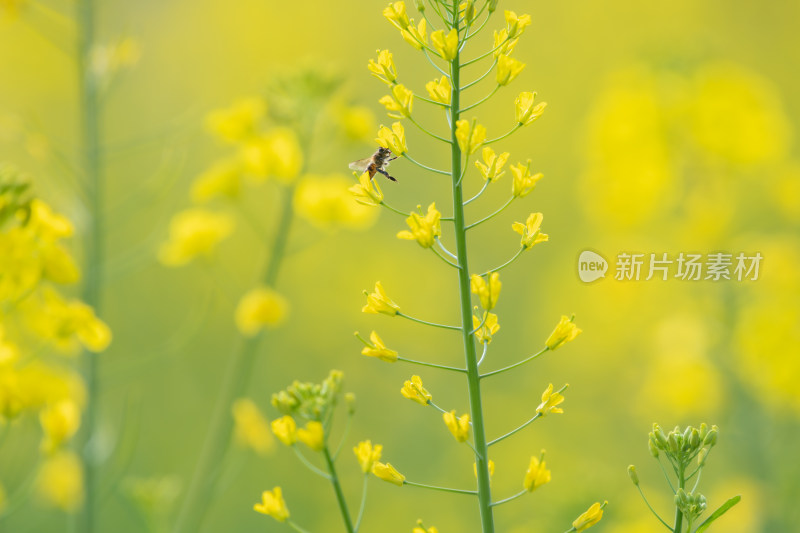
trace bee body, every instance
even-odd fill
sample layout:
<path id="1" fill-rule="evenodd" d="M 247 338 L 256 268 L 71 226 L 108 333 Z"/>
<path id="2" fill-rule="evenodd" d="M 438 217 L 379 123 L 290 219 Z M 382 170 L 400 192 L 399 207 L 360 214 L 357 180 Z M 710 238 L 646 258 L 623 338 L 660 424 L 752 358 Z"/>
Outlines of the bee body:
<path id="1" fill-rule="evenodd" d="M 371 157 L 355 161 L 349 164 L 350 169 L 360 172 L 368 172 L 371 180 L 376 173 L 380 173 L 390 180 L 396 182 L 397 180 L 386 172 L 385 168 L 397 157 L 391 157 L 392 151 L 387 148 L 379 147 Z"/>

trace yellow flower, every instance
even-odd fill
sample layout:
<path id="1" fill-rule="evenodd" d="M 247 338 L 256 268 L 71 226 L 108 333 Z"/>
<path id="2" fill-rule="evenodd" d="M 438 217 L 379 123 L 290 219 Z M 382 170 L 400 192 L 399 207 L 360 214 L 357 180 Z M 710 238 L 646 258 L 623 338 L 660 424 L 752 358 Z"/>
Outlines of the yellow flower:
<path id="1" fill-rule="evenodd" d="M 372 467 L 372 473 L 377 477 L 383 480 L 394 484 L 398 486 L 402 486 L 406 477 L 398 472 L 391 464 L 387 463 L 375 462 Z"/>
<path id="2" fill-rule="evenodd" d="M 26 226 L 40 238 L 45 240 L 52 241 L 62 238 L 69 237 L 73 234 L 74 229 L 70 221 L 62 215 L 53 212 L 52 208 L 42 200 L 35 198 L 30 203 L 30 212 L 29 219 Z"/>
<path id="3" fill-rule="evenodd" d="M 373 346 L 366 346 L 361 350 L 362 355 L 378 358 L 383 361 L 392 363 L 397 361 L 398 356 L 398 352 L 388 349 L 376 332 L 372 331 L 370 335 L 370 340 Z"/>
<path id="4" fill-rule="evenodd" d="M 544 459 L 545 450 L 542 450 L 539 458 L 535 457 L 531 457 L 530 463 L 525 475 L 523 482 L 523 486 L 527 491 L 532 492 L 537 488 L 551 481 L 551 471 L 546 468 L 546 463 Z"/>
<path id="5" fill-rule="evenodd" d="M 380 281 L 375 283 L 375 287 L 373 293 L 367 294 L 367 304 L 362 308 L 362 312 L 376 314 L 381 313 L 390 316 L 395 316 L 400 310 L 399 306 L 389 299 L 384 290 Z"/>
<path id="6" fill-rule="evenodd" d="M 36 482 L 37 493 L 46 504 L 56 507 L 67 512 L 76 512 L 83 503 L 83 472 L 80 460 L 74 452 L 61 451 L 47 459 L 41 464 L 38 472 Z"/>
<path id="7" fill-rule="evenodd" d="M 407 29 L 410 23 L 406 11 L 405 1 L 397 1 L 387 6 L 383 11 L 383 15 L 394 25 L 401 30 Z"/>
<path id="8" fill-rule="evenodd" d="M 489 312 L 484 312 L 485 322 L 473 314 L 473 329 L 477 328 L 475 334 L 479 342 L 483 344 L 491 343 L 494 333 L 495 335 L 500 328 L 497 315 Z"/>
<path id="9" fill-rule="evenodd" d="M 253 336 L 265 328 L 273 328 L 281 324 L 287 316 L 289 304 L 285 298 L 270 288 L 264 287 L 257 287 L 247 292 L 240 300 L 235 313 L 236 326 L 242 334 L 248 336 Z"/>
<path id="10" fill-rule="evenodd" d="M 420 377 L 415 374 L 410 381 L 406 379 L 400 393 L 406 398 L 421 404 L 422 405 L 428 405 L 428 404 L 432 398 L 432 396 L 424 387 Z"/>
<path id="11" fill-rule="evenodd" d="M 430 36 L 432 46 L 440 55 L 444 60 L 449 61 L 455 58 L 458 48 L 459 41 L 456 29 L 451 29 L 447 35 L 444 34 L 444 30 L 439 30 L 432 32 Z"/>
<path id="12" fill-rule="evenodd" d="M 407 152 L 406 140 L 403 126 L 399 121 L 392 124 L 391 130 L 382 125 L 375 140 L 379 146 L 389 149 L 396 155 L 399 156 Z"/>
<path id="13" fill-rule="evenodd" d="M 479 124 L 474 124 L 469 121 L 463 119 L 456 122 L 456 137 L 459 145 L 463 153 L 470 155 L 476 151 L 482 144 L 486 136 L 486 131 L 485 127 Z"/>
<path id="14" fill-rule="evenodd" d="M 531 176 L 530 169 L 532 161 L 529 159 L 524 167 L 521 162 L 520 164 L 509 166 L 513 175 L 512 190 L 512 196 L 520 198 L 526 196 L 532 191 L 533 191 L 538 181 L 544 176 L 541 172 Z"/>
<path id="15" fill-rule="evenodd" d="M 442 76 L 439 80 L 434 80 L 427 83 L 425 87 L 428 93 L 433 101 L 448 105 L 450 104 L 451 98 L 452 88 L 449 80 L 446 76 Z"/>
<path id="16" fill-rule="evenodd" d="M 603 515 L 603 508 L 608 504 L 605 502 L 601 505 L 598 501 L 590 506 L 590 508 L 576 519 L 573 523 L 576 533 L 579 533 L 598 523 L 601 519 Z"/>
<path id="17" fill-rule="evenodd" d="M 370 206 L 379 206 L 383 201 L 384 196 L 377 182 L 371 178 L 368 172 L 364 172 L 358 177 L 359 184 L 354 185 L 348 189 L 355 197 L 356 202 L 363 205 Z"/>
<path id="18" fill-rule="evenodd" d="M 371 59 L 369 60 L 368 67 L 374 77 L 389 85 L 393 84 L 397 78 L 396 68 L 394 63 L 392 53 L 387 50 L 378 50 L 378 61 L 376 62 Z"/>
<path id="19" fill-rule="evenodd" d="M 542 395 L 542 403 L 537 407 L 536 412 L 541 415 L 544 416 L 550 413 L 554 413 L 556 414 L 564 412 L 562 408 L 556 407 L 564 401 L 565 397 L 558 392 L 553 392 L 553 385 L 549 383 L 549 385 Z"/>
<path id="20" fill-rule="evenodd" d="M 254 510 L 262 514 L 270 516 L 280 522 L 284 522 L 289 518 L 290 514 L 282 495 L 281 487 L 276 487 L 271 491 L 264 491 L 262 494 L 262 502 L 254 504 Z"/>
<path id="21" fill-rule="evenodd" d="M 234 228 L 234 220 L 229 215 L 198 209 L 187 209 L 176 214 L 171 221 L 168 241 L 162 245 L 159 254 L 160 261 L 167 266 L 180 266 L 186 264 L 199 256 L 210 256 L 220 242 L 230 235 Z"/>
<path id="22" fill-rule="evenodd" d="M 573 322 L 574 316 L 572 317 L 562 316 L 560 321 L 546 341 L 546 345 L 550 350 L 554 350 L 566 343 L 576 338 L 582 332 Z"/>
<path id="23" fill-rule="evenodd" d="M 527 219 L 525 223 L 515 222 L 511 225 L 513 230 L 522 236 L 521 242 L 521 246 L 528 249 L 539 243 L 548 241 L 549 235 L 541 233 L 540 228 L 543 218 L 543 213 L 532 213 Z"/>
<path id="24" fill-rule="evenodd" d="M 302 178 L 295 191 L 294 198 L 294 208 L 297 214 L 321 229 L 330 230 L 341 228 L 359 229 L 372 225 L 379 213 L 358 202 L 349 191 L 351 182 L 349 178 L 337 174 L 330 176 L 307 175 Z"/>
<path id="25" fill-rule="evenodd" d="M 427 29 L 426 20 L 423 18 L 415 28 L 414 24 L 414 20 L 411 18 L 408 28 L 405 30 L 401 30 L 401 34 L 404 40 L 418 50 L 422 50 L 423 46 L 427 44 Z"/>
<path id="26" fill-rule="evenodd" d="M 241 444 L 251 449 L 261 455 L 266 455 L 274 447 L 274 440 L 269 428 L 269 424 L 253 401 L 246 398 L 240 398 L 235 401 L 232 407 L 232 412 L 235 424 L 235 439 Z"/>
<path id="27" fill-rule="evenodd" d="M 420 214 L 412 212 L 406 221 L 412 231 L 405 230 L 398 232 L 397 237 L 406 240 L 415 240 L 424 248 L 429 248 L 433 246 L 436 237 L 441 235 L 441 214 L 436 208 L 433 202 L 428 208 L 427 214 L 424 217 Z"/>
<path id="28" fill-rule="evenodd" d="M 493 182 L 502 177 L 505 173 L 502 169 L 506 162 L 510 154 L 508 152 L 504 152 L 499 155 L 497 155 L 491 147 L 484 147 L 482 151 L 483 161 L 485 162 L 476 161 L 475 164 L 484 179 Z"/>
<path id="29" fill-rule="evenodd" d="M 447 427 L 458 442 L 464 442 L 468 439 L 470 430 L 470 417 L 468 413 L 466 413 L 460 417 L 455 416 L 455 410 L 443 413 L 443 419 Z"/>
<path id="30" fill-rule="evenodd" d="M 413 528 L 412 533 L 438 533 L 438 529 L 436 527 L 432 526 L 429 528 L 425 528 L 422 524 L 421 520 L 419 520 L 416 526 Z"/>
<path id="31" fill-rule="evenodd" d="M 374 464 L 380 459 L 382 451 L 382 445 L 377 444 L 373 446 L 370 440 L 366 440 L 358 443 L 358 444 L 353 450 L 358 460 L 360 467 L 365 474 L 371 471 Z"/>
<path id="32" fill-rule="evenodd" d="M 507 31 L 510 38 L 515 38 L 522 34 L 525 28 L 526 27 L 531 24 L 531 18 L 529 14 L 524 14 L 518 17 L 515 12 L 506 10 L 505 13 L 505 18 L 507 25 Z"/>
<path id="33" fill-rule="evenodd" d="M 284 416 L 271 422 L 271 430 L 282 443 L 288 446 L 292 446 L 297 440 L 297 433 L 296 424 L 293 418 L 288 415 L 284 415 Z"/>
<path id="34" fill-rule="evenodd" d="M 476 274 L 471 277 L 471 292 L 478 295 L 482 306 L 485 311 L 489 311 L 495 307 L 503 284 L 499 281 L 499 272 L 494 272 L 489 275 L 488 283 L 484 277 Z"/>
<path id="35" fill-rule="evenodd" d="M 505 86 L 518 76 L 525 67 L 525 64 L 507 55 L 500 55 L 498 58 L 496 74 L 496 80 L 498 85 Z"/>
<path id="36" fill-rule="evenodd" d="M 386 109 L 388 116 L 395 118 L 402 118 L 410 116 L 413 108 L 413 92 L 404 87 L 401 83 L 392 87 L 390 95 L 383 96 L 379 101 Z"/>
<path id="37" fill-rule="evenodd" d="M 374 130 L 374 114 L 370 109 L 364 106 L 344 106 L 339 108 L 336 117 L 341 128 L 344 134 L 348 139 L 367 143 Z"/>
<path id="38" fill-rule="evenodd" d="M 224 160 L 216 163 L 209 169 L 196 178 L 191 189 L 191 197 L 194 203 L 205 203 L 217 197 L 238 198 L 241 186 L 241 166 L 239 162 L 235 160 Z"/>
<path id="39" fill-rule="evenodd" d="M 515 118 L 519 125 L 527 125 L 538 119 L 543 113 L 547 105 L 546 101 L 534 105 L 534 101 L 536 96 L 536 92 L 521 92 L 515 100 Z"/>
<path id="40" fill-rule="evenodd" d="M 258 124 L 265 112 L 265 105 L 262 99 L 253 97 L 236 101 L 230 108 L 212 111 L 206 118 L 206 125 L 209 130 L 220 139 L 229 142 L 235 142 L 244 140 L 256 134 Z"/>
<path id="41" fill-rule="evenodd" d="M 495 59 L 502 55 L 510 56 L 518 42 L 517 38 L 513 39 L 509 39 L 507 29 L 503 29 L 499 32 L 494 30 L 494 44 L 493 49 L 495 49 L 494 54 L 493 53 Z"/>
<path id="42" fill-rule="evenodd" d="M 74 435 L 80 426 L 80 411 L 77 405 L 72 400 L 64 400 L 52 405 L 47 406 L 40 412 L 39 417 L 44 434 L 41 448 L 43 452 L 49 454 L 55 452 L 60 446 Z"/>
<path id="43" fill-rule="evenodd" d="M 265 137 L 269 152 L 269 173 L 284 183 L 289 183 L 297 177 L 303 167 L 303 163 L 304 157 L 297 136 L 294 131 L 288 128 L 277 128 Z"/>
<path id="44" fill-rule="evenodd" d="M 297 440 L 305 444 L 314 451 L 321 451 L 325 445 L 325 438 L 323 426 L 319 421 L 310 421 L 306 423 L 305 428 L 297 429 Z"/>
<path id="45" fill-rule="evenodd" d="M 488 463 L 488 469 L 490 477 L 492 477 L 495 471 L 495 462 L 490 459 Z M 477 478 L 477 464 L 473 462 L 473 472 L 476 478 Z"/>

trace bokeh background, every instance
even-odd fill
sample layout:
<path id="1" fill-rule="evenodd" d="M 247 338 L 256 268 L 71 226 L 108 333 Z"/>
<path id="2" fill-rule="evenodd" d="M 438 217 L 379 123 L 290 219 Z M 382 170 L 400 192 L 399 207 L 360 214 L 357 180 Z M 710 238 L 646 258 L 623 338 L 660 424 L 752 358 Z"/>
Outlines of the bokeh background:
<path id="1" fill-rule="evenodd" d="M 474 271 L 504 262 L 519 246 L 509 223 L 541 210 L 549 239 L 502 272 L 504 291 L 497 309 L 502 327 L 489 349 L 487 369 L 509 364 L 539 348 L 561 315 L 574 313 L 583 333 L 576 341 L 516 371 L 485 382 L 489 435 L 501 434 L 529 418 L 547 384 L 569 384 L 563 415 L 548 417 L 496 447 L 494 490 L 500 496 L 518 491 L 529 457 L 545 447 L 553 482 L 496 511 L 498 531 L 563 531 L 592 501 L 610 501 L 599 532 L 655 532 L 656 525 L 624 472 L 629 463 L 638 465 L 643 486 L 658 509 L 669 509 L 668 490 L 646 447 L 650 425 L 718 424 L 721 436 L 701 481 L 713 509 L 735 493 L 743 500 L 716 528 L 732 533 L 785 532 L 797 528 L 800 475 L 796 463 L 800 408 L 800 280 L 800 159 L 795 133 L 799 127 L 800 4 L 679 0 L 666 4 L 586 0 L 566 3 L 500 2 L 500 8 L 530 13 L 533 20 L 514 53 L 528 65 L 517 80 L 475 111 L 492 138 L 508 130 L 517 92 L 534 89 L 549 106 L 543 117 L 497 146 L 546 175 L 533 193 L 469 235 Z M 103 93 L 102 117 L 107 189 L 104 198 L 107 277 L 102 316 L 114 332 L 113 344 L 100 360 L 100 431 L 113 453 L 105 471 L 101 531 L 148 531 L 132 486 L 149 479 L 164 523 L 171 523 L 199 453 L 224 368 L 242 340 L 233 320 L 237 300 L 256 283 L 267 248 L 230 204 L 215 205 L 237 217 L 237 229 L 210 259 L 171 269 L 156 259 L 173 214 L 189 206 L 191 182 L 230 150 L 203 127 L 207 113 L 246 97 L 260 97 L 280 77 L 313 70 L 342 82 L 332 101 L 344 128 L 324 130 L 308 155 L 311 173 L 349 176 L 346 163 L 370 154 L 377 125 L 392 123 L 377 101 L 386 90 L 365 68 L 377 49 L 392 49 L 402 82 L 418 92 L 437 74 L 381 15 L 384 2 L 171 1 L 103 2 L 97 8 L 99 43 L 135 40 L 135 56 Z M 271 419 L 270 395 L 295 380 L 320 381 L 333 367 L 344 372 L 346 389 L 357 394 L 357 414 L 339 466 L 352 507 L 359 501 L 360 472 L 348 449 L 364 437 L 384 445 L 384 456 L 411 480 L 468 487 L 473 480 L 469 448 L 456 445 L 436 413 L 401 398 L 398 388 L 418 368 L 365 359 L 352 332 L 376 330 L 401 355 L 456 365 L 463 359 L 455 335 L 387 317 L 362 314 L 363 292 L 379 279 L 405 311 L 432 321 L 457 322 L 457 283 L 450 269 L 415 244 L 394 238 L 405 222 L 386 210 L 374 223 L 316 225 L 301 217 L 293 228 L 278 288 L 291 304 L 290 316 L 261 346 L 247 393 Z M 36 192 L 76 224 L 75 254 L 79 256 L 88 213 L 68 174 L 77 161 L 79 115 L 70 0 L 43 0 L 39 3 L 0 4 L 0 160 L 34 175 Z M 204 531 L 279 531 L 285 527 L 251 510 L 262 490 L 281 485 L 294 519 L 310 531 L 337 531 L 340 523 L 330 486 L 304 468 L 287 448 L 277 445 L 265 456 L 234 445 L 228 454 Z M 760 252 L 764 258 L 757 281 L 616 281 L 613 276 L 587 285 L 576 276 L 578 254 L 594 249 L 613 261 L 619 252 L 664 253 Z M 476 531 L 477 510 L 465 498 L 373 481 L 362 531 L 409 532 L 418 517 L 446 531 Z M 7 493 L 26 491 L 38 463 L 39 425 L 34 417 L 16 422 L 2 442 L 0 478 Z M 391 168 L 399 183 L 380 182 L 388 202 L 405 210 L 436 201 L 447 217 L 448 181 L 399 159 Z M 29 499 L 0 518 L 2 531 L 68 531 L 70 515 L 43 503 L 31 488 Z M 466 388 L 461 378 L 425 370 L 421 374 L 440 405 L 466 411 Z M 247 188 L 242 200 L 267 234 L 274 225 L 277 189 L 270 182 Z M 445 166 L 447 154 L 408 124 L 408 147 L 417 160 Z M 476 219 L 507 198 L 508 174 L 467 212 Z M 419 101 L 415 108 L 424 123 L 443 132 L 443 117 Z M 486 31 L 473 45 L 488 50 L 492 31 Z M 467 189 L 477 190 L 480 178 L 472 169 Z M 477 96 L 492 88 L 489 83 L 472 89 Z M 502 27 L 502 13 L 488 28 Z"/>

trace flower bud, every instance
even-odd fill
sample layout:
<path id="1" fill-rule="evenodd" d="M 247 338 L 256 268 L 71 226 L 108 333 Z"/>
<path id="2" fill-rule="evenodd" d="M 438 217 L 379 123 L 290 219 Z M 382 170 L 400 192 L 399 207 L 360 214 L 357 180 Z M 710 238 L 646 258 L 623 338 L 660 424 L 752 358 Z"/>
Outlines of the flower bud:
<path id="1" fill-rule="evenodd" d="M 709 431 L 704 440 L 704 445 L 712 447 L 717 443 L 718 428 L 715 424 L 710 431 Z"/>
<path id="2" fill-rule="evenodd" d="M 639 478 L 634 465 L 629 465 L 627 471 L 630 478 L 634 485 L 638 486 L 639 484 Z"/>
<path id="3" fill-rule="evenodd" d="M 701 441 L 697 428 L 692 428 L 688 441 L 691 448 L 696 449 L 700 445 Z"/>
<path id="4" fill-rule="evenodd" d="M 654 458 L 658 458 L 659 457 L 659 453 L 656 442 L 655 443 L 655 438 L 651 432 L 648 442 L 648 446 L 651 454 Z"/>

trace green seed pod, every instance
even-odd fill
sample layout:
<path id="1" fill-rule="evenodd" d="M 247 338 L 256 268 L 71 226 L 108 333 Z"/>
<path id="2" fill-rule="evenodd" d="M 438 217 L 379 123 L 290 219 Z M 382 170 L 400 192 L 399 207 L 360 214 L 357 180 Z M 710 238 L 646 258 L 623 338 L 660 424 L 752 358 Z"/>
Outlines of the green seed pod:
<path id="1" fill-rule="evenodd" d="M 639 484 L 639 478 L 634 465 L 629 465 L 627 471 L 630 478 L 634 485 L 638 486 Z"/>

